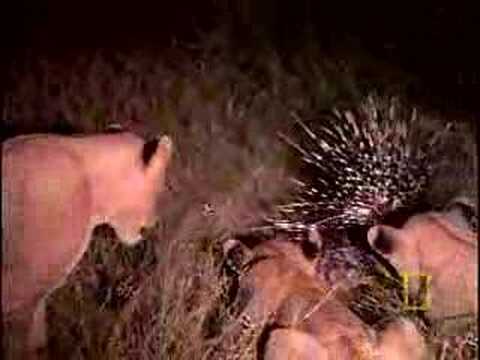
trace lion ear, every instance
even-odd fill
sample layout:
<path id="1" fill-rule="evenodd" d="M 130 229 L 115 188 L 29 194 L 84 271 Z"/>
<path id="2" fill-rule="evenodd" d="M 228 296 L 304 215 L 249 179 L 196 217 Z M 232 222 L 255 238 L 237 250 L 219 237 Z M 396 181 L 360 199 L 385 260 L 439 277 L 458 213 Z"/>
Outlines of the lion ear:
<path id="1" fill-rule="evenodd" d="M 236 238 L 232 238 L 225 241 L 222 246 L 222 247 L 223 254 L 226 258 L 234 252 L 240 252 L 245 256 L 250 256 L 253 254 L 252 250 L 247 247 L 242 241 Z"/>
<path id="2" fill-rule="evenodd" d="M 382 225 L 378 225 L 372 227 L 368 230 L 367 237 L 369 243 L 372 248 L 381 254 L 387 256 L 392 255 L 398 246 L 401 239 L 401 230 L 394 228 L 390 226 Z"/>
<path id="3" fill-rule="evenodd" d="M 225 261 L 226 268 L 235 273 L 239 274 L 243 273 L 245 265 L 252 259 L 253 255 L 253 251 L 239 239 L 233 238 L 224 242 L 222 246 L 223 254 Z"/>
<path id="4" fill-rule="evenodd" d="M 146 166 L 147 177 L 148 176 L 155 179 L 164 174 L 166 169 L 169 164 L 172 155 L 173 149 L 173 145 L 170 136 L 163 136 L 159 139 L 157 138 L 153 140 L 147 141 L 144 145 L 143 149 L 142 154 L 143 161 Z"/>

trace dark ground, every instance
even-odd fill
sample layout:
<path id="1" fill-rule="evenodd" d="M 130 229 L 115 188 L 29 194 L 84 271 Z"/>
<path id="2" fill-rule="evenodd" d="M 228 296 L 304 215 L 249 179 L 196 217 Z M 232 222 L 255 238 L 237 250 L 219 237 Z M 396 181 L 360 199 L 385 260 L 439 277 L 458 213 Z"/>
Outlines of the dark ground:
<path id="1" fill-rule="evenodd" d="M 269 39 L 283 52 L 295 51 L 297 45 L 307 37 L 311 38 L 326 50 L 335 51 L 346 47 L 354 57 L 357 50 L 367 51 L 379 59 L 413 74 L 417 81 L 408 89 L 409 95 L 440 108 L 447 110 L 478 112 L 480 108 L 480 62 L 478 41 L 480 33 L 479 6 L 473 2 L 446 2 L 442 4 L 437 1 L 381 3 L 368 4 L 345 1 L 319 2 L 307 0 L 288 3 L 269 0 L 259 2 L 211 1 L 193 1 L 183 0 L 167 2 L 138 1 L 133 4 L 110 1 L 88 1 L 69 2 L 54 0 L 28 1 L 2 1 L 1 41 L 11 55 L 13 50 L 35 47 L 64 54 L 68 49 L 137 47 L 144 46 L 163 47 L 171 42 L 172 37 L 183 39 L 192 39 L 198 29 L 207 29 L 219 24 L 231 24 L 235 33 L 233 40 L 237 46 L 251 46 L 261 37 Z"/>

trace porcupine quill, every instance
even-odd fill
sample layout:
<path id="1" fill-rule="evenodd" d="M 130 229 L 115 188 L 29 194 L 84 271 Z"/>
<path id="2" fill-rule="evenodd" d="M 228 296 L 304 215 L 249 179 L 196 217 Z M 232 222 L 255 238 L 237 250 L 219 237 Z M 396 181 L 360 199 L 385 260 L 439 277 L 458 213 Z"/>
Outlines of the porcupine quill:
<path id="1" fill-rule="evenodd" d="M 401 116 L 396 100 L 389 100 L 387 110 L 382 111 L 380 101 L 371 96 L 357 108 L 345 111 L 333 110 L 310 125 L 296 117 L 296 123 L 300 128 L 301 141 L 295 141 L 283 134 L 279 134 L 285 142 L 299 154 L 302 162 L 299 175 L 293 179 L 295 185 L 294 200 L 289 203 L 278 206 L 281 216 L 273 221 L 275 227 L 288 231 L 300 231 L 314 227 L 321 229 L 343 229 L 357 225 L 371 225 L 376 223 L 391 211 L 412 206 L 422 195 L 427 188 L 432 172 L 431 156 L 438 141 L 449 128 L 449 124 L 428 142 L 415 146 L 409 140 L 412 124 L 418 121 L 417 112 L 413 109 L 408 116 Z"/>

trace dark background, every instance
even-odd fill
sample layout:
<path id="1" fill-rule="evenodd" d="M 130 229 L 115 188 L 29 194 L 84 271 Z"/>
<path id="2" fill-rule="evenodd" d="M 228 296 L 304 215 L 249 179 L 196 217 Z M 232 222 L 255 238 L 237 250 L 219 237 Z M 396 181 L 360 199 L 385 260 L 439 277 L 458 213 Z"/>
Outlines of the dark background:
<path id="1" fill-rule="evenodd" d="M 259 37 L 268 37 L 280 51 L 292 51 L 299 42 L 308 37 L 319 43 L 327 50 L 343 46 L 360 49 L 415 75 L 422 84 L 421 95 L 436 106 L 476 112 L 480 109 L 480 58 L 479 54 L 480 32 L 479 1 L 466 2 L 458 1 L 441 2 L 437 1 L 387 1 L 379 2 L 302 0 L 298 1 L 199 1 L 136 1 L 124 2 L 107 0 L 102 1 L 21 0 L 2 2 L 1 40 L 10 55 L 27 48 L 38 48 L 61 52 L 69 49 L 150 46 L 162 47 L 169 43 L 172 37 L 180 39 L 194 39 L 197 29 L 207 30 L 219 25 L 230 25 L 240 46 L 249 46 L 256 43 Z M 9 57 L 4 57 L 3 62 L 8 61 Z"/>

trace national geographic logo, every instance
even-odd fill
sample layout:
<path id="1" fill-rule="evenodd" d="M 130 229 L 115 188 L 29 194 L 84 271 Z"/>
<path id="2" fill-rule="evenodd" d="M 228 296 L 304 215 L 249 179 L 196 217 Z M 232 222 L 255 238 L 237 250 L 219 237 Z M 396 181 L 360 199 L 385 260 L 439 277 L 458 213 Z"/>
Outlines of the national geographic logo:
<path id="1" fill-rule="evenodd" d="M 403 295 L 403 302 L 404 310 L 411 311 L 428 311 L 431 305 L 430 288 L 431 276 L 426 274 L 418 273 L 410 273 L 406 272 L 401 274 Z"/>

